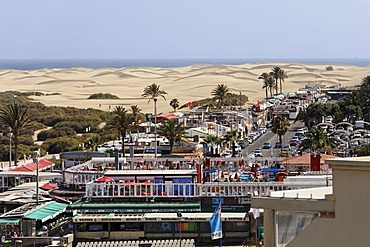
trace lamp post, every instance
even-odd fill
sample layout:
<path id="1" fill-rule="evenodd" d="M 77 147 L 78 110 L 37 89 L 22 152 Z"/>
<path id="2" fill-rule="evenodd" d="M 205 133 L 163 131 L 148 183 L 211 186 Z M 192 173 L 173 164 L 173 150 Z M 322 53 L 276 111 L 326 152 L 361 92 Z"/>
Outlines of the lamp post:
<path id="1" fill-rule="evenodd" d="M 36 165 L 36 202 L 38 206 L 39 204 L 39 167 L 40 153 L 40 149 L 39 149 L 33 152 L 33 161 Z"/>
<path id="2" fill-rule="evenodd" d="M 181 226 L 182 220 L 182 214 L 181 212 L 177 212 L 177 217 L 178 217 L 180 221 L 179 228 L 179 232 L 180 236 L 179 234 L 180 242 L 179 246 L 181 247 L 182 235 L 182 224 Z"/>
<path id="3" fill-rule="evenodd" d="M 157 153 L 157 103 L 158 97 L 156 96 L 153 97 L 154 103 L 154 119 L 155 127 L 154 125 L 155 143 L 155 163 L 156 165 Z"/>
<path id="4" fill-rule="evenodd" d="M 13 134 L 12 132 L 12 128 L 10 127 L 9 126 L 8 131 L 7 135 L 9 136 L 9 167 L 11 167 L 12 154 L 11 149 L 11 142 Z"/>

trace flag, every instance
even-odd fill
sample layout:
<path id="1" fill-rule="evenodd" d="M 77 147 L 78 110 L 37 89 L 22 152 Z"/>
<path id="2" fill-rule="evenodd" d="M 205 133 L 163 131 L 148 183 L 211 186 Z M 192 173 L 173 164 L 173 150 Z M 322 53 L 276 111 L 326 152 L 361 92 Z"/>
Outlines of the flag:
<path id="1" fill-rule="evenodd" d="M 210 220 L 211 235 L 211 239 L 213 240 L 222 238 L 222 227 L 221 212 L 221 208 L 222 200 L 219 199 L 218 205 L 217 206 Z"/>

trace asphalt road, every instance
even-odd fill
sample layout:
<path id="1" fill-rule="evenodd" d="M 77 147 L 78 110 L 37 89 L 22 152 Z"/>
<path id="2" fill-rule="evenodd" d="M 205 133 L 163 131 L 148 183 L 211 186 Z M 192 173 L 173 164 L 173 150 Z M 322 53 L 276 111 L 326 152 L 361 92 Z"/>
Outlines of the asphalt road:
<path id="1" fill-rule="evenodd" d="M 278 152 L 278 149 L 274 148 L 275 142 L 279 141 L 278 140 L 278 136 L 271 131 L 271 128 L 268 128 L 266 133 L 258 138 L 258 139 L 251 144 L 249 144 L 246 148 L 242 150 L 242 156 L 245 157 L 252 153 L 255 148 L 262 148 L 264 142 L 270 142 L 273 148 L 269 149 L 262 149 L 263 158 L 264 157 L 273 157 L 277 156 Z M 291 126 L 289 130 L 285 136 L 282 136 L 283 145 L 288 145 L 292 137 L 294 136 L 297 129 L 304 127 L 304 123 L 299 121 L 298 120 L 295 124 L 292 120 L 291 122 Z"/>

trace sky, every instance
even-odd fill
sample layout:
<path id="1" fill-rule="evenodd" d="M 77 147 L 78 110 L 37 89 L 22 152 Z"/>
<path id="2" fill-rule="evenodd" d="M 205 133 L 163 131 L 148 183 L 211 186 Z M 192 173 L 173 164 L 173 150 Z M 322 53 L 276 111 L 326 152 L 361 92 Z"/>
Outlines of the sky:
<path id="1" fill-rule="evenodd" d="M 104 59 L 181 58 L 370 58 L 370 34 L 369 30 L 370 18 L 370 0 L 185 0 L 30 0 L 0 0 L 0 59 Z"/>

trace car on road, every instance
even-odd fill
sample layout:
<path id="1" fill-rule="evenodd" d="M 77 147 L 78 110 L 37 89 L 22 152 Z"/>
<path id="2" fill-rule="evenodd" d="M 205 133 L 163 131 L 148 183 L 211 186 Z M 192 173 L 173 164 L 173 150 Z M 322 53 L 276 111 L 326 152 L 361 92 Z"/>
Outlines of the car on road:
<path id="1" fill-rule="evenodd" d="M 274 146 L 276 148 L 281 148 L 282 146 L 283 145 L 279 142 L 276 142 Z"/>
<path id="2" fill-rule="evenodd" d="M 281 148 L 283 149 L 279 152 L 278 156 L 281 157 L 288 157 L 289 155 L 289 150 L 288 149 L 284 147 L 285 148 Z"/>
<path id="3" fill-rule="evenodd" d="M 262 148 L 263 149 L 270 149 L 272 146 L 270 142 L 264 142 Z"/>
<path id="4" fill-rule="evenodd" d="M 257 157 L 263 157 L 262 150 L 261 148 L 255 148 L 253 152 L 254 156 Z"/>
<path id="5" fill-rule="evenodd" d="M 291 146 L 297 146 L 299 144 L 298 141 L 294 140 L 291 140 L 289 144 Z"/>

